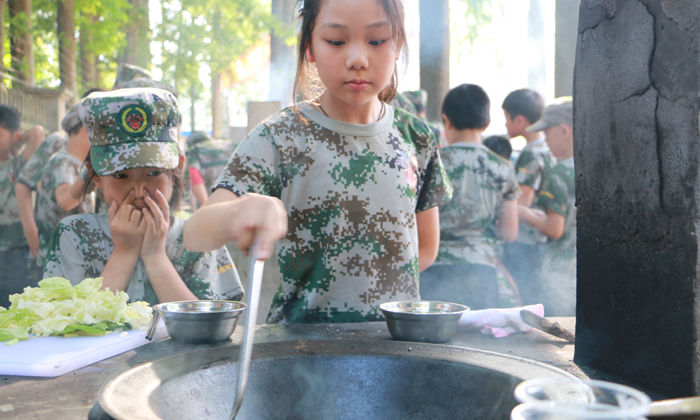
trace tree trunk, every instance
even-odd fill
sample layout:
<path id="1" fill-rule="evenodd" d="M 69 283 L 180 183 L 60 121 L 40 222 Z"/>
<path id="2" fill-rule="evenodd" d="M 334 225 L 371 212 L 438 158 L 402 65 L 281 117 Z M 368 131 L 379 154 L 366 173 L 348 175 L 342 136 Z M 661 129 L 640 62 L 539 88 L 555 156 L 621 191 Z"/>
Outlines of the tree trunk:
<path id="1" fill-rule="evenodd" d="M 69 101 L 73 103 L 78 96 L 77 87 L 77 82 L 75 29 L 74 8 L 74 0 L 63 0 L 58 2 L 57 7 L 57 20 L 59 51 L 59 66 L 61 85 L 65 90 L 73 93 L 73 99 Z"/>
<path id="2" fill-rule="evenodd" d="M 33 27 L 31 18 L 32 14 L 32 0 L 9 0 L 8 3 L 10 13 L 10 17 L 14 22 L 14 18 L 23 13 L 26 17 L 22 24 L 13 24 L 10 29 L 12 65 L 15 73 L 15 77 L 21 85 L 32 87 L 36 86 L 35 68 L 33 50 Z"/>
<path id="3" fill-rule="evenodd" d="M 4 31 L 5 19 L 5 2 L 3 1 L 0 7 L 0 84 L 2 84 L 4 79 L 3 73 L 4 75 L 5 70 L 2 59 L 4 56 L 4 43 L 5 35 Z"/>
<path id="4" fill-rule="evenodd" d="M 130 0 L 131 5 L 129 25 L 126 29 L 126 38 L 127 42 L 125 48 L 118 61 L 121 64 L 130 64 L 139 66 L 148 69 L 151 58 L 149 36 L 150 31 L 149 22 L 149 4 L 148 0 Z"/>
<path id="5" fill-rule="evenodd" d="M 222 138 L 223 134 L 222 119 L 222 97 L 221 86 L 222 72 L 212 72 L 211 82 L 212 92 L 212 136 L 215 138 Z"/>
<path id="6" fill-rule="evenodd" d="M 544 14 L 542 0 L 530 0 L 528 16 L 528 35 L 527 39 L 529 60 L 528 61 L 528 87 L 538 92 L 543 96 L 547 97 L 546 72 L 546 51 L 545 28 Z"/>
<path id="7" fill-rule="evenodd" d="M 221 85 L 222 73 L 221 69 L 212 68 L 211 71 L 212 78 L 211 83 L 212 93 L 212 136 L 215 138 L 221 138 L 223 134 L 222 125 L 222 98 Z M 215 41 L 221 43 L 220 34 L 220 7 L 217 3 L 212 20 L 212 35 Z"/>
<path id="8" fill-rule="evenodd" d="M 82 90 L 88 90 L 97 86 L 96 67 L 96 58 L 94 53 L 91 49 L 91 45 L 93 37 L 91 32 L 92 26 L 96 20 L 94 15 L 90 15 L 86 17 L 90 24 L 80 28 L 80 54 L 81 76 Z"/>
<path id="9" fill-rule="evenodd" d="M 101 82 L 101 70 L 100 65 L 101 67 L 102 63 L 98 57 L 95 57 L 94 62 L 94 67 L 95 83 L 95 87 L 102 87 Z"/>
<path id="10" fill-rule="evenodd" d="M 282 38 L 276 37 L 273 29 L 271 35 L 270 64 L 270 86 L 268 99 L 281 102 L 283 107 L 293 104 L 292 92 L 295 74 L 296 65 L 295 61 L 296 57 L 295 46 L 287 46 L 284 42 Z M 292 21 L 296 0 L 272 0 L 272 14 L 276 16 L 279 20 L 285 23 Z"/>
<path id="11" fill-rule="evenodd" d="M 191 128 L 190 132 L 192 133 L 196 131 L 196 125 L 195 121 L 196 115 L 195 103 L 198 97 L 194 83 L 192 83 L 190 87 L 190 101 L 191 105 L 190 110 L 190 118 Z"/>
<path id="12" fill-rule="evenodd" d="M 427 115 L 430 120 L 436 121 L 440 120 L 440 107 L 443 98 L 449 90 L 449 0 L 420 0 L 419 6 L 420 14 L 420 87 L 428 92 Z"/>

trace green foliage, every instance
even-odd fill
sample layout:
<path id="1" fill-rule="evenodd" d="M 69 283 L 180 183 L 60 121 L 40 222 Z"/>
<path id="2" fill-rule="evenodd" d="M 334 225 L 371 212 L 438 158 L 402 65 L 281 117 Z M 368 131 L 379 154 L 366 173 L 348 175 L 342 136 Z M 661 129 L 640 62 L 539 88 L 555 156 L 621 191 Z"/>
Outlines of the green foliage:
<path id="1" fill-rule="evenodd" d="M 455 33 L 460 46 L 466 44 L 471 45 L 479 38 L 479 29 L 491 23 L 495 12 L 498 6 L 503 7 L 498 0 L 460 0 L 458 8 L 460 13 L 455 16 L 455 13 L 451 13 L 450 31 Z"/>
<path id="2" fill-rule="evenodd" d="M 76 61 L 80 64 L 80 43 L 86 41 L 80 37 L 81 32 L 90 32 L 92 39 L 84 47 L 98 58 L 99 74 L 98 87 L 108 88 L 112 86 L 117 66 L 117 56 L 125 44 L 124 26 L 129 19 L 130 3 L 126 0 L 74 0 L 76 34 Z M 60 85 L 57 26 L 56 17 L 58 0 L 32 0 L 33 13 L 32 17 L 36 82 L 38 87 L 56 87 Z M 5 30 L 8 35 L 11 27 L 18 31 L 29 27 L 29 21 L 24 14 L 18 14 L 12 22 L 6 10 Z M 4 53 L 3 62 L 7 69 L 11 62 L 9 36 L 4 41 Z M 78 76 L 79 92 L 94 86 L 82 86 Z M 5 80 L 6 85 L 11 86 L 11 82 Z M 81 68 L 78 64 L 78 75 Z"/>
<path id="3" fill-rule="evenodd" d="M 76 17 L 75 17 L 78 42 L 83 44 L 84 49 L 97 57 L 100 77 L 98 81 L 98 87 L 111 88 L 114 82 L 117 66 L 117 59 L 120 52 L 126 43 L 124 27 L 129 20 L 129 11 L 131 6 L 128 0 L 75 0 Z M 91 41 L 80 36 L 82 32 L 91 34 Z M 79 76 L 79 91 L 88 89 L 94 86 L 81 86 Z"/>
<path id="4" fill-rule="evenodd" d="M 176 86 L 180 92 L 189 96 L 192 101 L 198 100 L 203 94 L 203 86 L 199 77 L 201 66 L 208 66 L 213 73 L 232 74 L 232 61 L 244 53 L 272 29 L 281 37 L 290 38 L 293 31 L 291 25 L 285 24 L 271 14 L 269 2 L 257 0 L 228 0 L 224 2 L 216 0 L 162 0 L 162 23 L 156 29 L 155 40 L 162 43 L 162 68 L 164 80 Z"/>
<path id="5" fill-rule="evenodd" d="M 58 53 L 58 44 L 56 14 L 56 2 L 48 0 L 33 0 L 32 6 L 34 15 L 32 20 L 33 26 L 34 56 L 35 65 L 36 83 L 38 87 L 55 87 L 60 85 Z"/>

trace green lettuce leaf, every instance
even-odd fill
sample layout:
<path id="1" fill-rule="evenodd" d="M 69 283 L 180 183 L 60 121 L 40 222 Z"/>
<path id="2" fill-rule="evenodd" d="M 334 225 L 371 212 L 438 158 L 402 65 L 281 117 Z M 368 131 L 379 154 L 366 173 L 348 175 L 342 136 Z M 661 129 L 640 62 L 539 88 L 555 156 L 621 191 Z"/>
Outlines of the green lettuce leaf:
<path id="1" fill-rule="evenodd" d="M 0 328 L 0 342 L 10 341 L 15 340 L 21 340 L 21 341 L 29 339 L 27 328 L 21 327 L 16 327 L 14 328 Z"/>
<path id="2" fill-rule="evenodd" d="M 128 304 L 128 294 L 120 291 L 114 293 L 108 289 L 100 290 L 103 278 L 86 279 L 76 286 L 72 286 L 68 280 L 57 277 L 45 279 L 39 282 L 39 287 L 28 287 L 20 294 L 14 294 L 10 296 L 11 305 L 9 309 L 0 308 L 0 329 L 11 330 L 21 327 L 27 332 L 41 336 L 60 335 L 103 335 L 108 331 L 120 329 L 125 330 L 133 328 L 147 329 L 152 316 L 152 309 L 146 302 L 136 302 Z M 0 336 L 0 342 L 14 340 L 14 336 L 7 334 Z"/>

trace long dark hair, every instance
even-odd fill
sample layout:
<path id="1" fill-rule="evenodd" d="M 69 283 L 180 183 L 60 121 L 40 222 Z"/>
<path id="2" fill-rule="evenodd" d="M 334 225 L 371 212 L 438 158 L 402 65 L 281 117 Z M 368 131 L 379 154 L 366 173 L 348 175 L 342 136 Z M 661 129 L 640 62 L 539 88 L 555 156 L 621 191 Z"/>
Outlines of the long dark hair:
<path id="1" fill-rule="evenodd" d="M 294 85 L 294 93 L 295 102 L 317 97 L 322 91 L 323 87 L 313 66 L 308 62 L 305 52 L 311 45 L 312 33 L 315 26 L 315 21 L 320 10 L 323 0 L 305 0 L 299 17 L 302 21 L 298 37 L 297 58 L 297 70 Z M 407 62 L 408 54 L 407 40 L 404 25 L 404 8 L 401 0 L 376 0 L 385 10 L 391 31 L 391 37 L 394 45 L 400 48 L 399 54 L 404 58 L 403 63 Z M 392 76 L 386 88 L 379 93 L 378 98 L 389 104 L 396 94 L 398 86 L 398 68 L 395 63 Z"/>
<path id="2" fill-rule="evenodd" d="M 174 169 L 163 169 L 164 173 L 172 180 L 173 184 L 172 194 L 168 204 L 169 204 L 171 214 L 179 209 L 179 207 L 181 200 L 184 195 L 184 176 L 181 168 L 179 165 Z M 84 184 L 82 192 L 83 200 L 90 191 L 93 183 L 93 179 L 97 174 L 92 166 L 89 152 L 83 164 L 87 171 L 87 182 Z M 108 208 L 112 203 L 106 203 Z"/>

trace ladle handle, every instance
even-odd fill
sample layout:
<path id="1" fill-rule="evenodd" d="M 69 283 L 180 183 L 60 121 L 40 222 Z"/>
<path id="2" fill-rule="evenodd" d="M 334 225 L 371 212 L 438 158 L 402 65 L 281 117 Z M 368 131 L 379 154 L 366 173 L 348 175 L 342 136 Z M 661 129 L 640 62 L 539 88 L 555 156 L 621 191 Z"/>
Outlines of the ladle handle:
<path id="1" fill-rule="evenodd" d="M 154 309 L 153 314 L 152 321 L 145 337 L 147 340 L 152 341 L 152 339 L 158 324 L 160 316 L 160 311 Z"/>
<path id="2" fill-rule="evenodd" d="M 248 311 L 245 324 L 244 336 L 240 348 L 238 378 L 234 408 L 230 419 L 234 420 L 241 406 L 247 382 L 248 373 L 254 339 L 255 328 L 261 287 L 264 264 L 264 260 L 258 259 L 258 248 L 257 241 L 254 241 L 250 254 L 249 276 L 247 309 Z"/>

